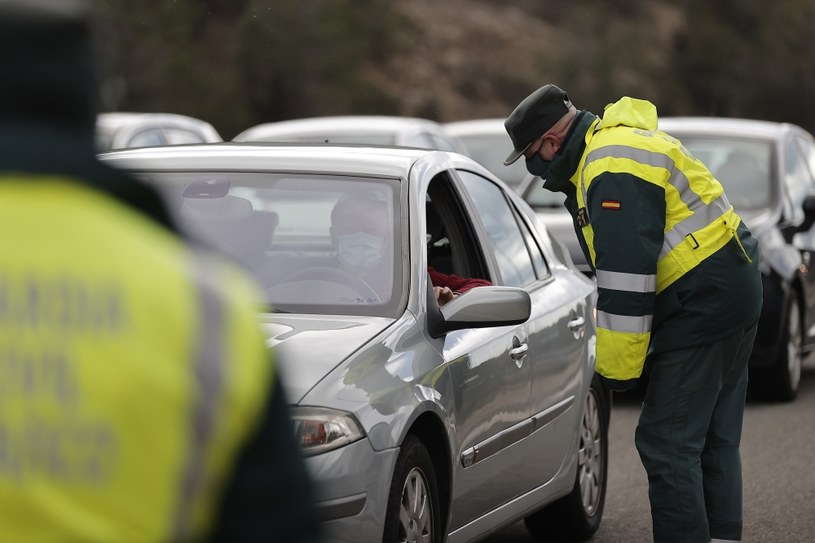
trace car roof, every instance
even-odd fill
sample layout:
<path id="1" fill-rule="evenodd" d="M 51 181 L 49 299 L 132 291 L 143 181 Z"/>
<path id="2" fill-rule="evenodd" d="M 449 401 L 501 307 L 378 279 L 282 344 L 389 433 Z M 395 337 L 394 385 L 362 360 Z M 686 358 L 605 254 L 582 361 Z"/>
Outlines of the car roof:
<path id="1" fill-rule="evenodd" d="M 418 161 L 448 160 L 458 167 L 463 166 L 483 174 L 488 173 L 487 169 L 459 153 L 401 147 L 356 145 L 222 142 L 209 144 L 181 145 L 120 150 L 103 153 L 99 157 L 117 167 L 125 169 L 151 171 L 183 169 L 198 170 L 326 172 L 344 175 L 363 175 L 394 178 L 408 178 L 411 170 Z"/>
<path id="2" fill-rule="evenodd" d="M 713 117 L 692 117 L 664 117 L 659 119 L 659 130 L 669 133 L 673 131 L 701 133 L 712 135 L 733 135 L 773 139 L 791 131 L 803 131 L 796 125 L 789 123 L 739 118 Z"/>

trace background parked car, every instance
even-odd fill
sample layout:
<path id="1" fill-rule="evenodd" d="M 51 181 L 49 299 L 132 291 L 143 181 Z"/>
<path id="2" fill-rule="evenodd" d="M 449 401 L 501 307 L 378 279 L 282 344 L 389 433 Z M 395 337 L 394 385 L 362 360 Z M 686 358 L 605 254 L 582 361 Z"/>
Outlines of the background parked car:
<path id="1" fill-rule="evenodd" d="M 464 152 L 464 145 L 445 130 L 439 123 L 426 119 L 411 117 L 354 115 L 304 118 L 260 124 L 247 129 L 232 139 L 237 142 L 317 142 L 343 144 L 389 145 L 414 147 L 449 151 Z"/>
<path id="2" fill-rule="evenodd" d="M 750 390 L 757 398 L 791 400 L 797 395 L 800 380 L 803 354 L 815 349 L 815 275 L 810 268 L 815 242 L 815 233 L 811 229 L 815 218 L 815 138 L 795 124 L 722 118 L 666 118 L 660 120 L 660 129 L 680 139 L 691 153 L 705 163 L 725 188 L 729 200 L 760 242 L 764 302 L 750 368 Z"/>
<path id="3" fill-rule="evenodd" d="M 467 154 L 489 169 L 496 176 L 512 188 L 517 191 L 531 175 L 526 169 L 524 161 L 517 161 L 509 166 L 504 166 L 503 161 L 513 149 L 511 141 L 504 127 L 504 118 L 487 118 L 445 123 L 444 128 L 459 139 L 464 144 Z"/>
<path id="4" fill-rule="evenodd" d="M 184 227 L 226 250 L 256 274 L 269 310 L 259 316 L 277 353 L 307 463 L 320 484 L 320 507 L 331 540 L 460 542 L 474 540 L 524 517 L 531 533 L 541 537 L 590 538 L 600 523 L 605 498 L 610 398 L 594 374 L 594 283 L 566 262 L 533 211 L 513 191 L 472 160 L 460 154 L 404 148 L 226 144 L 126 150 L 102 155 L 104 159 L 159 186 Z M 336 202 L 374 197 L 377 209 L 386 209 L 387 221 L 376 274 L 347 273 L 338 268 L 330 218 Z M 476 287 L 440 308 L 436 303 L 427 271 L 429 264 L 443 272 L 490 280 L 493 286 Z"/>
<path id="5" fill-rule="evenodd" d="M 97 116 L 96 137 L 97 148 L 101 152 L 124 148 L 178 144 L 216 142 L 222 141 L 222 137 L 211 124 L 203 120 L 179 114 L 163 113 L 106 112 Z"/>

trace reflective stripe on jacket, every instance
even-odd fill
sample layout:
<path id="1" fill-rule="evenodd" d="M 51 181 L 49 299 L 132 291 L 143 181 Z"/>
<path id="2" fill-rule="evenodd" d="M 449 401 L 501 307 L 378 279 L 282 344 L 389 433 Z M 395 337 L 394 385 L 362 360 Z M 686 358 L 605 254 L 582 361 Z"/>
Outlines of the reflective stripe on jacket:
<path id="1" fill-rule="evenodd" d="M 17 179 L 6 176 L 0 183 L 0 223 L 6 233 L 0 253 L 0 508 L 4 541 L 176 541 L 201 539 L 209 526 L 227 473 L 264 409 L 274 371 L 253 311 L 256 295 L 240 272 L 207 255 L 194 253 L 166 229 L 120 202 L 71 179 Z"/>
<path id="2" fill-rule="evenodd" d="M 656 108 L 649 102 L 626 97 L 606 107 L 603 118 L 594 120 L 585 135 L 585 149 L 571 180 L 577 188 L 576 201 L 582 234 L 596 273 L 598 289 L 597 372 L 612 379 L 627 380 L 640 376 L 650 343 L 656 296 L 691 271 L 733 239 L 741 220 L 728 201 L 721 185 L 703 164 L 687 152 L 678 140 L 657 130 Z M 751 260 L 745 250 L 740 248 L 745 260 Z"/>

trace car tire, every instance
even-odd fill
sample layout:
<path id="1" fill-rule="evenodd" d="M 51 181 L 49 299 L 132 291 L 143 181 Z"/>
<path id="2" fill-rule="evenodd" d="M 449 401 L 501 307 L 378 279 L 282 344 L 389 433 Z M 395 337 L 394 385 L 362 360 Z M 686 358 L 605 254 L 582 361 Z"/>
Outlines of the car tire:
<path id="1" fill-rule="evenodd" d="M 388 500 L 383 538 L 383 543 L 416 542 L 440 543 L 442 540 L 438 485 L 433 464 L 427 448 L 417 437 L 410 435 L 404 441 L 397 459 Z"/>
<path id="2" fill-rule="evenodd" d="M 770 401 L 792 401 L 797 397 L 801 378 L 803 362 L 803 335 L 801 323 L 800 303 L 793 292 L 787 304 L 784 323 L 778 347 L 778 354 L 770 368 L 751 372 L 750 379 L 751 396 L 755 399 Z"/>
<path id="3" fill-rule="evenodd" d="M 569 494 L 543 509 L 525 518 L 525 524 L 530 534 L 539 541 L 584 541 L 590 539 L 599 527 L 604 507 L 607 481 L 609 405 L 607 393 L 598 376 L 595 375 L 590 388 L 581 425 L 578 453 L 578 463 L 574 486 Z"/>

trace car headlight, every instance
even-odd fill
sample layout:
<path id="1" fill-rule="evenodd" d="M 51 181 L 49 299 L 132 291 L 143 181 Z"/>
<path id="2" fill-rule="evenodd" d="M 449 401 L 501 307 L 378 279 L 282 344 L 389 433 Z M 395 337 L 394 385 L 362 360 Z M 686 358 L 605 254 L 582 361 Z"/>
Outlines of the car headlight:
<path id="1" fill-rule="evenodd" d="M 326 408 L 308 407 L 293 407 L 291 412 L 295 427 L 295 434 L 302 450 L 305 455 L 315 455 L 339 448 L 364 437 L 364 433 L 355 418 L 349 413 Z"/>

